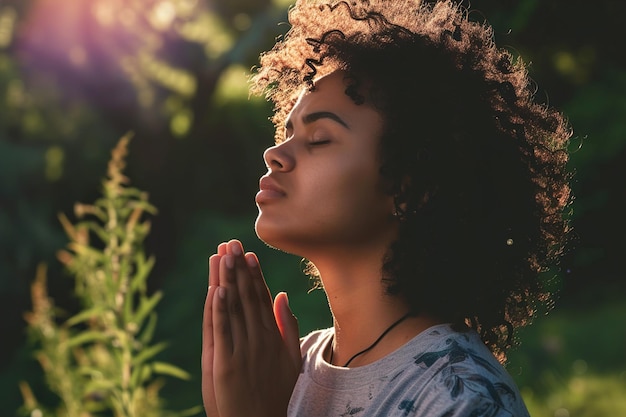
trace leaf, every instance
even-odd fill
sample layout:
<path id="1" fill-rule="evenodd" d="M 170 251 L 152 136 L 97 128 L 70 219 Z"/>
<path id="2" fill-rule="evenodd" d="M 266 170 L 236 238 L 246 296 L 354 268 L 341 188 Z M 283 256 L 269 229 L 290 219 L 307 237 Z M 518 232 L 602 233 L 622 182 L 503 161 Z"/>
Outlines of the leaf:
<path id="1" fill-rule="evenodd" d="M 180 368 L 170 364 L 162 362 L 154 362 L 151 366 L 153 372 L 159 374 L 172 376 L 181 379 L 185 380 L 189 380 L 191 377 L 189 373 Z"/>
<path id="2" fill-rule="evenodd" d="M 155 345 L 142 350 L 132 361 L 133 365 L 137 366 L 147 361 L 161 352 L 166 348 L 168 344 L 166 342 L 162 342 Z"/>
<path id="3" fill-rule="evenodd" d="M 105 256 L 102 251 L 94 249 L 87 245 L 79 244 L 75 242 L 68 243 L 68 248 L 75 252 L 77 255 L 94 258 L 98 260 L 102 260 Z"/>
<path id="4" fill-rule="evenodd" d="M 133 202 L 134 206 L 139 208 L 143 211 L 150 214 L 155 215 L 159 212 L 158 211 L 155 206 L 151 204 L 146 200 L 147 196 L 144 192 L 139 195 L 140 200 L 137 200 Z"/>
<path id="5" fill-rule="evenodd" d="M 88 376 L 94 379 L 92 380 L 98 380 L 102 378 L 103 377 L 103 373 L 102 369 L 99 369 L 92 366 L 80 366 L 77 370 L 78 375 L 87 376 Z"/>
<path id="6" fill-rule="evenodd" d="M 118 279 L 116 283 L 117 284 L 115 290 L 116 293 L 123 292 L 128 292 L 128 276 L 132 268 L 131 264 L 126 256 L 121 256 L 119 261 L 118 270 Z"/>
<path id="7" fill-rule="evenodd" d="M 71 348 L 93 342 L 100 341 L 107 341 L 110 337 L 103 333 L 98 331 L 87 331 L 78 334 L 78 335 L 69 339 L 67 343 L 67 347 Z"/>
<path id="8" fill-rule="evenodd" d="M 147 345 L 151 340 L 154 334 L 156 328 L 157 320 L 157 312 L 152 312 L 149 316 L 147 325 L 146 326 L 138 338 L 143 345 Z"/>
<path id="9" fill-rule="evenodd" d="M 113 381 L 105 379 L 93 379 L 87 383 L 85 391 L 87 392 L 96 391 L 110 391 L 115 389 L 116 385 Z"/>
<path id="10" fill-rule="evenodd" d="M 136 257 L 136 266 L 137 270 L 134 277 L 132 279 L 130 289 L 131 287 L 131 291 L 136 291 L 141 288 L 145 288 L 145 284 L 147 277 L 151 271 L 155 263 L 155 258 L 151 257 L 146 260 L 144 253 L 139 253 Z"/>
<path id="11" fill-rule="evenodd" d="M 138 366 L 135 367 L 131 376 L 131 386 L 135 388 L 139 387 L 146 381 L 150 379 L 152 375 L 152 371 L 151 367 L 147 366 Z"/>
<path id="12" fill-rule="evenodd" d="M 91 220 L 85 220 L 75 224 L 76 229 L 81 230 L 85 230 L 83 229 L 89 230 L 95 233 L 103 242 L 107 242 L 109 239 L 108 232 L 103 228 L 101 224 Z"/>
<path id="13" fill-rule="evenodd" d="M 105 309 L 103 306 L 97 306 L 87 310 L 83 311 L 75 315 L 67 320 L 65 324 L 70 327 L 80 323 L 88 320 L 93 317 L 101 315 L 104 313 Z"/>
<path id="14" fill-rule="evenodd" d="M 139 307 L 139 309 L 135 316 L 133 321 L 140 327 L 146 317 L 150 314 L 162 297 L 162 292 L 158 291 L 151 296 L 153 297 L 146 298 L 142 297 Z"/>
<path id="15" fill-rule="evenodd" d="M 72 224 L 64 213 L 60 213 L 58 216 L 59 220 L 62 225 L 62 226 L 68 237 L 72 240 L 77 240 L 76 230 L 73 224 Z"/>
<path id="16" fill-rule="evenodd" d="M 123 318 L 124 322 L 128 323 L 133 322 L 133 317 L 132 319 L 133 312 L 135 293 L 134 291 L 128 291 L 124 294 L 123 313 Z"/>

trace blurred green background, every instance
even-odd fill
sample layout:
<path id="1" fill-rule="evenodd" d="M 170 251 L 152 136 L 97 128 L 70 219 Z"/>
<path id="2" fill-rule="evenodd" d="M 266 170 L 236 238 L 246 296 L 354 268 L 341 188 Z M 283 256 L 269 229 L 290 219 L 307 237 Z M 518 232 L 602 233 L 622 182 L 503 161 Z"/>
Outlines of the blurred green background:
<path id="1" fill-rule="evenodd" d="M 168 380 L 162 393 L 169 409 L 182 409 L 201 403 L 199 373 L 201 311 L 204 300 L 207 258 L 221 241 L 236 237 L 259 255 L 273 293 L 287 289 L 303 333 L 331 324 L 322 292 L 309 290 L 299 259 L 267 249 L 253 234 L 257 180 L 264 170 L 261 152 L 272 143 L 271 107 L 259 98 L 248 98 L 246 77 L 261 51 L 269 49 L 277 35 L 285 32 L 287 0 L 0 0 L 0 416 L 14 416 L 21 402 L 17 381 L 28 380 L 42 400 L 55 401 L 46 391 L 38 364 L 33 359 L 33 347 L 26 337 L 23 313 L 30 308 L 29 289 L 38 262 L 48 262 L 50 292 L 60 308 L 70 313 L 79 307 L 72 295 L 72 280 L 55 259 L 55 252 L 67 243 L 56 214 L 71 213 L 74 201 L 92 202 L 98 195 L 111 148 L 126 131 L 134 131 L 127 172 L 136 187 L 148 191 L 159 212 L 147 242 L 147 252 L 156 256 L 157 262 L 149 286 L 166 291 L 159 308 L 158 338 L 173 342 L 161 357 L 193 373 L 191 382 Z M 571 166 L 575 171 L 573 217 L 575 240 L 558 273 L 559 298 L 553 311 L 520 333 L 521 346 L 511 353 L 509 369 L 520 386 L 533 416 L 576 417 L 626 416 L 626 238 L 626 52 L 624 30 L 626 3 L 622 0 L 472 0 L 473 16 L 494 25 L 496 41 L 531 63 L 530 72 L 537 85 L 537 98 L 566 112 L 574 129 Z"/>

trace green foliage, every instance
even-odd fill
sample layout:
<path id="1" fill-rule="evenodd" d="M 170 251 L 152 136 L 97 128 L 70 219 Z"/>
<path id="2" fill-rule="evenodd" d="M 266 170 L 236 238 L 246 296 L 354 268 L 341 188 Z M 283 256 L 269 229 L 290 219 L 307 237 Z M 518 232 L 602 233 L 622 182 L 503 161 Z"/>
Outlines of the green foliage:
<path id="1" fill-rule="evenodd" d="M 600 375 L 590 374 L 588 375 L 572 377 L 561 383 L 554 383 L 547 398 L 535 395 L 532 390 L 522 390 L 523 395 L 531 416 L 580 417 L 626 416 L 626 398 L 624 394 L 626 390 L 626 376 L 612 375 Z"/>
<path id="2" fill-rule="evenodd" d="M 520 336 L 522 342 L 521 347 L 511 352 L 508 368 L 521 390 L 532 416 L 553 416 L 560 417 L 577 416 L 592 417 L 626 415 L 626 358 L 624 354 L 626 348 L 626 303 L 622 300 L 593 309 L 583 311 L 565 310 L 555 311 L 548 316 L 539 318 L 533 326 L 523 329 Z"/>
<path id="3" fill-rule="evenodd" d="M 164 382 L 155 376 L 166 375 L 188 380 L 188 373 L 171 364 L 155 360 L 156 356 L 167 347 L 164 342 L 151 344 L 157 320 L 155 309 L 162 296 L 161 292 L 147 293 L 147 278 L 154 264 L 154 258 L 146 258 L 142 244 L 150 229 L 150 223 L 142 218 L 144 213 L 155 214 L 156 210 L 148 201 L 147 193 L 127 186 L 128 180 L 122 173 L 130 136 L 125 136 L 113 151 L 108 170 L 108 177 L 103 183 L 103 196 L 92 205 L 77 204 L 74 209 L 80 221 L 73 225 L 63 214 L 60 220 L 70 240 L 68 250 L 59 252 L 59 258 L 75 278 L 75 293 L 82 305 L 82 310 L 64 321 L 47 293 L 45 267 L 41 266 L 32 287 L 33 310 L 26 317 L 31 335 L 42 346 L 36 356 L 45 373 L 46 380 L 51 390 L 58 395 L 61 403 L 55 415 L 73 417 L 87 417 L 104 413 L 118 417 L 159 417 L 165 415 L 189 415 L 197 413 L 201 408 L 190 409 L 183 413 L 164 413 L 158 391 Z M 22 383 L 26 411 L 42 410 L 27 384 Z M 45 410 L 44 415 L 53 413 Z"/>

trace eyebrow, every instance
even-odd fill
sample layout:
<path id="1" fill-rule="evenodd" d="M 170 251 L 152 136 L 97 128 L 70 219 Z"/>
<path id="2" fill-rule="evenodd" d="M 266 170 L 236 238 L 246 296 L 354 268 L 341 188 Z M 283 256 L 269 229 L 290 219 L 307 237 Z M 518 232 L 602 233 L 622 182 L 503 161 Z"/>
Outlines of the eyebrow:
<path id="1" fill-rule="evenodd" d="M 328 119 L 332 120 L 341 125 L 347 129 L 350 129 L 349 125 L 341 118 L 337 114 L 327 111 L 316 112 L 310 113 L 304 116 L 303 116 L 302 120 L 304 124 L 310 124 L 322 119 Z M 290 129 L 293 125 L 291 121 L 292 120 L 288 120 L 285 126 L 286 129 Z"/>

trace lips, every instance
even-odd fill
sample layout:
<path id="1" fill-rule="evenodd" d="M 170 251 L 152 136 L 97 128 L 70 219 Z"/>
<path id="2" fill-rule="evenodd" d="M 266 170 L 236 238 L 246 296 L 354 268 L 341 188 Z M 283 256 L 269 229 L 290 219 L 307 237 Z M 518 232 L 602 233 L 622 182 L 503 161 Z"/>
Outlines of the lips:
<path id="1" fill-rule="evenodd" d="M 257 194 L 255 199 L 258 204 L 260 204 L 268 202 L 285 197 L 286 194 L 273 178 L 268 176 L 264 176 L 260 178 L 259 186 L 260 190 Z"/>

